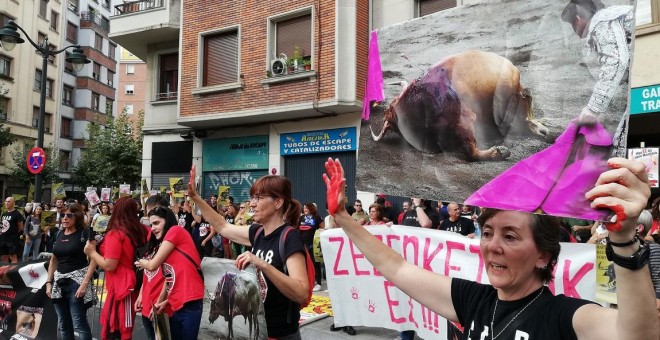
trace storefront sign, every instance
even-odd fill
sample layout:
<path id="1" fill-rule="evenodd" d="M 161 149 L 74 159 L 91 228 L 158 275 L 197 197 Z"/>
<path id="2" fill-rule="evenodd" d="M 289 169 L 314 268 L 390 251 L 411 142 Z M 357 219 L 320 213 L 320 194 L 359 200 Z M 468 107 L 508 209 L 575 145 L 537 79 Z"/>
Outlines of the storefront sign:
<path id="1" fill-rule="evenodd" d="M 249 136 L 247 137 L 229 138 L 205 140 L 203 144 L 203 171 L 251 170 L 254 169 L 268 169 L 268 136 Z"/>
<path id="2" fill-rule="evenodd" d="M 630 114 L 638 114 L 656 112 L 660 112 L 660 85 L 654 85 L 650 86 L 637 88 L 632 88 L 630 96 Z"/>
<path id="3" fill-rule="evenodd" d="M 356 131 L 356 127 L 349 127 L 339 129 L 310 131 L 297 133 L 283 134 L 280 137 L 280 149 L 283 156 L 300 154 L 321 153 L 336 152 L 355 151 L 357 148 Z"/>

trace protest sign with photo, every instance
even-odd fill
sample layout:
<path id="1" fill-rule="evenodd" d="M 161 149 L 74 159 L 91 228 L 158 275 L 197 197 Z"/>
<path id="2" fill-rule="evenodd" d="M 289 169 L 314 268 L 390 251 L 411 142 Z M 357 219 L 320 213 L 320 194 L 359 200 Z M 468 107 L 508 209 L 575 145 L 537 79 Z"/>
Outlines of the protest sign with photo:
<path id="1" fill-rule="evenodd" d="M 447 322 L 434 312 L 408 297 L 380 274 L 367 260 L 341 229 L 325 230 L 321 235 L 321 239 L 329 292 L 336 326 L 358 326 L 381 327 L 397 330 L 415 330 L 421 339 L 444 339 L 447 332 Z M 481 253 L 478 239 L 471 239 L 456 233 L 404 226 L 372 226 L 366 229 L 400 254 L 409 262 L 438 274 L 465 279 L 487 284 L 488 278 Z M 551 292 L 572 297 L 594 300 L 596 280 L 596 252 L 593 244 L 561 243 L 561 250 L 554 273 L 555 279 L 547 285 Z"/>
<path id="2" fill-rule="evenodd" d="M 105 202 L 109 202 L 111 197 L 111 188 L 102 188 L 101 191 L 101 201 Z"/>
<path id="3" fill-rule="evenodd" d="M 95 190 L 87 191 L 85 194 L 86 199 L 87 199 L 92 206 L 93 206 L 97 205 L 101 203 L 101 201 L 97 194 L 95 189 L 93 188 Z"/>
<path id="4" fill-rule="evenodd" d="M 52 200 L 54 201 L 57 199 L 61 199 L 66 198 L 66 192 L 64 187 L 64 183 L 60 182 L 61 183 L 53 183 L 51 187 L 51 192 Z"/>
<path id="5" fill-rule="evenodd" d="M 120 197 L 130 196 L 131 194 L 130 184 L 122 184 L 120 185 L 119 186 L 119 193 Z"/>
<path id="6" fill-rule="evenodd" d="M 180 178 L 169 178 L 170 189 L 172 193 L 173 197 L 175 197 L 179 198 L 184 197 L 184 187 L 183 178 L 179 177 Z"/>
<path id="7" fill-rule="evenodd" d="M 648 176 L 649 184 L 651 187 L 658 188 L 660 183 L 658 182 L 659 176 L 659 152 L 660 148 L 634 148 L 628 150 L 628 159 L 636 160 L 644 164 L 646 168 L 646 172 Z"/>
<path id="8" fill-rule="evenodd" d="M 229 199 L 231 187 L 229 186 L 218 186 L 218 204 L 224 205 L 228 205 L 230 203 Z"/>
<path id="9" fill-rule="evenodd" d="M 634 36 L 634 0 L 613 0 L 597 11 L 583 38 L 574 32 L 572 22 L 575 18 L 564 12 L 569 1 L 516 0 L 512 1 L 486 1 L 449 9 L 380 29 L 372 35 L 363 118 L 368 119 L 361 126 L 356 188 L 363 191 L 387 193 L 391 195 L 463 202 L 472 205 L 524 211 L 539 211 L 552 215 L 604 220 L 609 212 L 592 210 L 583 194 L 593 186 L 600 172 L 607 169 L 606 160 L 612 155 L 624 156 L 627 123 L 628 71 L 632 56 L 631 47 Z M 596 36 L 617 36 L 608 46 L 601 45 Z"/>
<path id="10" fill-rule="evenodd" d="M 56 226 L 57 220 L 57 212 L 44 210 L 41 215 L 41 227 L 43 231 L 46 231 L 51 228 Z"/>
<path id="11" fill-rule="evenodd" d="M 256 274 L 252 265 L 242 272 L 237 269 L 233 260 L 205 257 L 202 262 L 201 266 L 204 273 L 205 295 L 199 338 L 204 339 L 218 338 L 223 339 L 268 339 L 267 330 L 262 299 L 265 299 L 265 282 L 261 274 Z M 235 301 L 232 309 L 230 301 Z"/>

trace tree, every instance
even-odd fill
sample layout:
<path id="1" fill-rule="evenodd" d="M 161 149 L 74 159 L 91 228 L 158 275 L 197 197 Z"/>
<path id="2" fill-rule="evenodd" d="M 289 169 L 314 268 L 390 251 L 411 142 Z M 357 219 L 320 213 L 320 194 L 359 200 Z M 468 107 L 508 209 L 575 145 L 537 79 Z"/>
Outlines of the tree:
<path id="1" fill-rule="evenodd" d="M 8 127 L 4 127 L 4 123 L 0 122 L 0 148 L 3 148 L 8 146 L 14 143 L 17 139 L 15 135 L 10 132 L 10 128 Z"/>
<path id="2" fill-rule="evenodd" d="M 74 178 L 81 187 L 91 186 L 100 187 L 125 183 L 137 185 L 141 180 L 142 136 L 141 132 L 144 116 L 144 110 L 138 112 L 138 122 L 134 126 L 125 111 L 125 110 L 106 127 L 99 124 L 92 124 L 88 125 L 89 140 L 85 141 L 85 146 L 74 172 Z"/>
<path id="3" fill-rule="evenodd" d="M 35 175 L 29 172 L 27 168 L 27 154 L 33 145 L 34 144 L 21 143 L 19 146 L 10 151 L 13 164 L 9 166 L 10 176 L 15 180 L 27 186 L 29 184 L 34 182 Z M 52 183 L 60 181 L 57 173 L 58 167 L 57 157 L 53 156 L 57 154 L 57 150 L 51 145 L 43 149 L 46 155 L 46 163 L 41 173 L 42 175 L 42 183 Z"/>

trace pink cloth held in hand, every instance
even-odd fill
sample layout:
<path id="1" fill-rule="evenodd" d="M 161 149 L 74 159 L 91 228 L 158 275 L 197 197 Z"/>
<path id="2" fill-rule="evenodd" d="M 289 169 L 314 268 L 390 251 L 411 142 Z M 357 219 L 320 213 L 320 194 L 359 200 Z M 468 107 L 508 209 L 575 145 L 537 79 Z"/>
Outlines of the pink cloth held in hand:
<path id="1" fill-rule="evenodd" d="M 536 212 L 540 209 L 543 213 L 555 216 L 572 217 L 591 220 L 605 220 L 611 212 L 605 209 L 593 209 L 584 195 L 593 187 L 601 173 L 607 169 L 607 161 L 612 143 L 612 137 L 600 123 L 589 126 L 579 126 L 574 119 L 568 125 L 566 129 L 551 146 L 519 162 L 486 184 L 468 198 L 464 204 L 517 211 Z"/>

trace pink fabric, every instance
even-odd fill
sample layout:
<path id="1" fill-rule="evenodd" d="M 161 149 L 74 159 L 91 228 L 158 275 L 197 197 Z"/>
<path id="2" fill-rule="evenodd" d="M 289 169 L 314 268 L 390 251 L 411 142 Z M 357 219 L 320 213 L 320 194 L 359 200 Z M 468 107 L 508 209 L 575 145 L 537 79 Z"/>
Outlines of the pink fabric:
<path id="1" fill-rule="evenodd" d="M 610 210 L 592 209 L 584 194 L 593 187 L 600 174 L 607 169 L 607 160 L 612 142 L 612 137 L 600 123 L 590 126 L 577 126 L 576 121 L 571 121 L 562 135 L 558 137 L 553 145 L 519 162 L 489 182 L 468 198 L 465 204 L 494 208 L 530 212 L 540 212 L 555 216 L 572 217 L 591 220 L 605 220 L 610 214 Z"/>
<path id="2" fill-rule="evenodd" d="M 370 115 L 371 102 L 374 101 L 378 102 L 382 101 L 384 97 L 383 92 L 383 78 L 378 45 L 377 32 L 372 30 L 371 35 L 368 57 L 368 64 L 367 75 L 364 98 L 363 99 L 363 104 L 362 119 L 367 120 L 369 119 Z"/>

